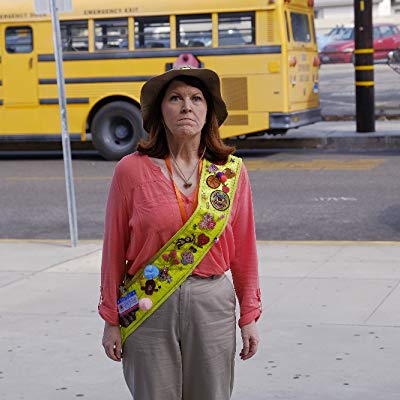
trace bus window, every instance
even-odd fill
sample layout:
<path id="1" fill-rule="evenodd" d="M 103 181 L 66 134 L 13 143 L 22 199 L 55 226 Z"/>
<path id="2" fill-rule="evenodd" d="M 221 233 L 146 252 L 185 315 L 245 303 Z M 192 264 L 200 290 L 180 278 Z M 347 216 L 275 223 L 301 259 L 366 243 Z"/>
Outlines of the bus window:
<path id="1" fill-rule="evenodd" d="M 32 28 L 25 26 L 21 26 L 17 27 L 8 27 L 5 32 L 6 50 L 9 53 L 31 53 L 33 49 L 33 41 Z"/>
<path id="2" fill-rule="evenodd" d="M 249 12 L 247 13 L 224 13 L 218 15 L 218 42 L 219 46 L 250 45 L 255 45 L 255 19 L 254 12 Z"/>
<path id="3" fill-rule="evenodd" d="M 291 21 L 293 37 L 294 41 L 303 42 L 310 42 L 311 40 L 310 28 L 307 14 L 303 14 L 294 12 L 291 12 Z"/>
<path id="4" fill-rule="evenodd" d="M 62 21 L 61 24 L 62 48 L 64 52 L 84 51 L 88 51 L 88 25 L 87 21 Z"/>
<path id="5" fill-rule="evenodd" d="M 170 48 L 170 26 L 169 17 L 165 16 L 159 17 L 135 17 L 135 48 Z"/>
<path id="6" fill-rule="evenodd" d="M 120 18 L 122 19 L 104 20 L 95 20 L 95 50 L 107 50 L 124 49 L 128 49 L 128 18 Z"/>
<path id="7" fill-rule="evenodd" d="M 211 14 L 201 14 L 197 15 L 177 16 L 177 47 L 211 47 L 212 43 L 212 23 Z"/>

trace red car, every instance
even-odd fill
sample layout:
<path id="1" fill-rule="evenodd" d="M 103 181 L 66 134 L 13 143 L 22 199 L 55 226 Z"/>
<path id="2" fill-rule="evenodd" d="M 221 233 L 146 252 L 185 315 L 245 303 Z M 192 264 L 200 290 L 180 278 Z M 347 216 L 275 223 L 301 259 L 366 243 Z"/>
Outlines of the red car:
<path id="1" fill-rule="evenodd" d="M 341 35 L 336 41 L 329 43 L 321 49 L 319 56 L 322 63 L 348 63 L 354 61 L 354 28 L 345 28 Z M 400 46 L 400 29 L 394 24 L 382 24 L 374 24 L 373 31 L 374 60 L 387 59 L 388 53 Z"/>

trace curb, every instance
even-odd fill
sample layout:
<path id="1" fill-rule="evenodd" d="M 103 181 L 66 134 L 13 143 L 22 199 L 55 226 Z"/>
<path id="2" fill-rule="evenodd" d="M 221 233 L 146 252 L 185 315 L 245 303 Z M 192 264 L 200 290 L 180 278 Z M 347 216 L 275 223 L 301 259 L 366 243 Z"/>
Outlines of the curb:
<path id="1" fill-rule="evenodd" d="M 347 121 L 354 121 L 356 120 L 356 116 L 352 114 L 348 114 L 350 115 L 322 115 L 322 121 L 330 122 Z M 375 119 L 375 120 L 379 121 L 400 120 L 400 114 L 376 114 Z"/>
<path id="2" fill-rule="evenodd" d="M 347 136 L 311 137 L 304 138 L 299 136 L 293 137 L 269 138 L 251 138 L 244 140 L 226 140 L 225 142 L 229 145 L 235 146 L 239 150 L 263 149 L 268 150 L 274 149 L 279 150 L 285 149 L 286 150 L 299 149 L 341 151 L 351 152 L 374 151 L 385 152 L 400 151 L 400 132 L 398 136 L 388 135 L 380 135 L 364 137 Z"/>

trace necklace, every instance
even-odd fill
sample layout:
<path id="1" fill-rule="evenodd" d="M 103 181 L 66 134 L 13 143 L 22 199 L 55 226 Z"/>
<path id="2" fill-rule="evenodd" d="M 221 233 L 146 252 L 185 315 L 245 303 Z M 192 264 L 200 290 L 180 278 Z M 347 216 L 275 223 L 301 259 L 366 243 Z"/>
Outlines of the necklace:
<path id="1" fill-rule="evenodd" d="M 172 153 L 170 153 L 171 157 L 179 172 L 184 182 L 184 188 L 186 189 L 191 187 L 192 185 L 192 183 L 190 181 L 191 178 L 198 167 L 200 161 L 204 156 L 206 148 L 205 147 L 201 156 L 197 162 L 189 177 L 187 178 L 186 178 L 178 164 L 175 158 Z"/>

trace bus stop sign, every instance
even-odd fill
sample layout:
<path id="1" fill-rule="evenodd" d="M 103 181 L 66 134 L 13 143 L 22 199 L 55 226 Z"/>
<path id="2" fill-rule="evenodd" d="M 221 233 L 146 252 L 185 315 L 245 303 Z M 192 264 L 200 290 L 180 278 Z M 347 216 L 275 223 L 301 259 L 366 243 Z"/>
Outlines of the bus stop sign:
<path id="1" fill-rule="evenodd" d="M 49 14 L 50 12 L 50 0 L 34 0 L 34 8 L 35 14 Z M 72 6 L 72 0 L 56 0 L 57 10 L 57 11 L 61 13 L 66 12 L 72 12 L 73 7 Z"/>

